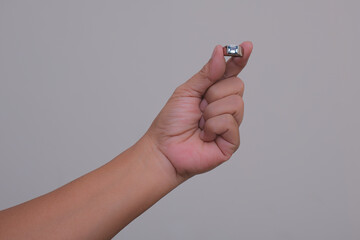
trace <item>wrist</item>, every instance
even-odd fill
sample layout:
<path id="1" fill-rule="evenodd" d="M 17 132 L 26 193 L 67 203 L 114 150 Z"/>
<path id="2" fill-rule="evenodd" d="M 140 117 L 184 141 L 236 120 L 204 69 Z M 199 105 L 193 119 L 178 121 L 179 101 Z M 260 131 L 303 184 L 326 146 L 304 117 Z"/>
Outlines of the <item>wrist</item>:
<path id="1" fill-rule="evenodd" d="M 174 188 L 184 182 L 187 179 L 179 175 L 174 167 L 167 157 L 161 152 L 153 139 L 146 133 L 136 144 L 131 147 L 133 152 L 136 152 L 138 158 L 143 166 L 148 170 L 154 173 L 164 182 L 168 183 L 170 187 Z"/>

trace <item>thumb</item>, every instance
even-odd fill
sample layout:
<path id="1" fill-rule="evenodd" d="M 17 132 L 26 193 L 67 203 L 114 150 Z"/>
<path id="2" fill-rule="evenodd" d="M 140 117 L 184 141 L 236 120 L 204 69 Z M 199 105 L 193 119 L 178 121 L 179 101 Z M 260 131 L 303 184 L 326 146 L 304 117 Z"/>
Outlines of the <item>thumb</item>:
<path id="1" fill-rule="evenodd" d="M 193 96 L 200 97 L 205 94 L 206 90 L 217 81 L 221 79 L 225 72 L 226 66 L 225 59 L 223 53 L 223 47 L 220 45 L 218 45 L 214 48 L 212 56 L 208 62 L 204 65 L 202 69 L 187 81 L 183 85 L 183 86 L 187 92 L 192 94 Z"/>

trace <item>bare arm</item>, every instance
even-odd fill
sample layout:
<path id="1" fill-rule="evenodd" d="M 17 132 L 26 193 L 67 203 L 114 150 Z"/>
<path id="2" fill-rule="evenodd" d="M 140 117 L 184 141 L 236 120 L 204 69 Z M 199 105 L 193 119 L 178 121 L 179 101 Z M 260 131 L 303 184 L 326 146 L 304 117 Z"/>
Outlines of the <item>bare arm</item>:
<path id="1" fill-rule="evenodd" d="M 108 239 L 112 237 L 134 219 L 177 186 L 194 175 L 209 171 L 230 158 L 240 144 L 238 129 L 243 117 L 243 104 L 242 97 L 244 89 L 243 82 L 235 76 L 244 68 L 252 50 L 252 45 L 249 41 L 242 44 L 244 51 L 244 58 L 233 58 L 225 62 L 221 46 L 216 47 L 212 57 L 202 70 L 176 89 L 172 96 L 154 121 L 145 135 L 134 145 L 103 166 L 52 192 L 32 200 L 0 212 L 0 239 Z"/>
<path id="2" fill-rule="evenodd" d="M 161 160 L 162 156 L 157 154 L 152 147 L 153 145 L 145 135 L 140 141 L 105 165 L 50 193 L 19 205 L 5 210 L 0 213 L 0 239 L 107 239 L 111 238 L 135 218 L 182 182 L 174 173 L 173 167 L 169 163 Z"/>

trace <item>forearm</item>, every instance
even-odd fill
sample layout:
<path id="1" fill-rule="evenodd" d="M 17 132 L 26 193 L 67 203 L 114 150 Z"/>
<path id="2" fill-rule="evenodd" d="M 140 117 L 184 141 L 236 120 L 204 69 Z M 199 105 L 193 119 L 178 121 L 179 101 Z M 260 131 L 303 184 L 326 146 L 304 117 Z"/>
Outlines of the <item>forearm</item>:
<path id="1" fill-rule="evenodd" d="M 164 156 L 157 151 L 148 138 L 143 137 L 139 142 L 103 166 L 48 194 L 9 209 L 0 212 L 0 235 L 1 239 L 29 238 L 44 239 L 97 239 L 110 238 L 175 187 L 183 181 L 176 176 L 174 169 L 168 161 L 164 161 Z"/>
<path id="2" fill-rule="evenodd" d="M 176 89 L 171 97 L 154 121 L 147 133 L 133 146 L 102 167 L 50 193 L 25 203 L 0 212 L 0 239 L 109 239 L 139 215 L 178 185 L 191 176 L 209 171 L 229 159 L 239 146 L 240 142 L 239 133 L 239 126 L 243 118 L 244 104 L 242 98 L 244 90 L 244 85 L 241 79 L 235 76 L 245 67 L 252 50 L 252 42 L 245 42 L 241 45 L 244 50 L 243 57 L 239 58 L 232 58 L 225 63 L 222 46 L 216 46 L 210 59 L 200 71 L 187 81 Z"/>

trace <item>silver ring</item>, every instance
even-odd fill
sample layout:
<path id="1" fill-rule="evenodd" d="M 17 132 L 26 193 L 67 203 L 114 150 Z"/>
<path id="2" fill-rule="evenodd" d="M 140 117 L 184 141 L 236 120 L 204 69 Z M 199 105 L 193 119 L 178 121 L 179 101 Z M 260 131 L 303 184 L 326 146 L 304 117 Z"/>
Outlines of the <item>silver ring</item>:
<path id="1" fill-rule="evenodd" d="M 224 56 L 241 57 L 243 56 L 243 48 L 239 45 L 227 45 L 223 47 Z"/>

